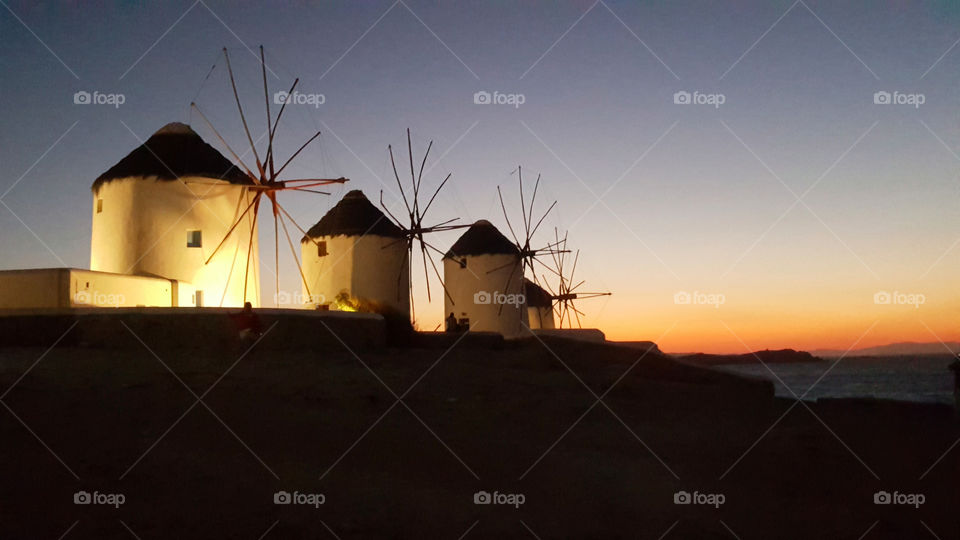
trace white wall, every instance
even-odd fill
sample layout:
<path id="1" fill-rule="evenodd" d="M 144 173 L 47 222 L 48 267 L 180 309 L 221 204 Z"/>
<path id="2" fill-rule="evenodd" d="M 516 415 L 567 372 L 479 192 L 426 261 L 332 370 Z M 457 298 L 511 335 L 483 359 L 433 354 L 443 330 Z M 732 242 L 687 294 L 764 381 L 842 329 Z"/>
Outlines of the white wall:
<path id="1" fill-rule="evenodd" d="M 69 307 L 70 303 L 67 292 L 68 269 L 36 269 L 0 271 L 0 309 L 58 308 Z"/>
<path id="2" fill-rule="evenodd" d="M 69 269 L 69 282 L 67 294 L 71 307 L 169 307 L 179 305 L 192 306 L 192 300 L 185 304 L 179 304 L 179 299 L 173 295 L 179 283 L 167 279 L 107 273 L 76 269 Z"/>
<path id="3" fill-rule="evenodd" d="M 165 307 L 194 305 L 193 288 L 190 284 L 160 278 L 117 274 L 70 268 L 55 268 L 0 271 L 0 309 L 35 309 L 81 307 Z"/>
<path id="4" fill-rule="evenodd" d="M 204 306 L 242 306 L 244 299 L 244 281 L 247 250 L 252 248 L 246 298 L 256 307 L 260 305 L 259 262 L 256 229 L 251 236 L 253 214 L 251 210 L 209 264 L 204 263 L 254 196 L 248 188 L 223 181 L 192 177 L 169 181 L 133 177 L 106 182 L 94 193 L 90 268 L 95 271 L 162 277 L 189 283 L 202 292 Z M 202 248 L 187 247 L 187 230 L 202 230 Z M 98 199 L 102 199 L 102 212 L 97 213 Z"/>
<path id="5" fill-rule="evenodd" d="M 172 293 L 173 305 L 175 307 L 184 307 L 197 306 L 195 293 L 196 291 L 196 287 L 189 283 L 171 280 L 173 287 Z"/>
<path id="6" fill-rule="evenodd" d="M 552 307 L 544 307 L 528 306 L 527 310 L 529 323 L 529 327 L 532 329 L 555 329 L 554 311 Z"/>
<path id="7" fill-rule="evenodd" d="M 500 309 L 500 304 L 493 302 L 485 304 L 475 302 L 477 293 L 486 293 L 492 297 L 495 293 L 522 298 L 523 284 L 522 268 L 518 263 L 519 257 L 510 255 L 499 254 L 470 256 L 465 257 L 466 267 L 462 268 L 458 259 L 447 258 L 443 259 L 444 271 L 444 281 L 451 298 L 445 297 L 444 319 L 453 311 L 457 319 L 469 319 L 471 331 L 497 331 L 507 338 L 514 338 L 530 334 L 522 325 L 527 324 L 527 310 L 524 302 L 517 305 L 506 304 Z"/>
<path id="8" fill-rule="evenodd" d="M 409 314 L 409 273 L 408 254 L 405 242 L 401 239 L 373 235 L 355 236 L 316 237 L 316 242 L 326 242 L 327 255 L 319 257 L 317 245 L 311 241 L 301 242 L 301 260 L 309 291 L 303 286 L 302 291 L 305 306 L 313 307 L 322 304 L 330 304 L 342 292 L 348 293 L 351 297 L 391 308 L 400 313 Z"/>

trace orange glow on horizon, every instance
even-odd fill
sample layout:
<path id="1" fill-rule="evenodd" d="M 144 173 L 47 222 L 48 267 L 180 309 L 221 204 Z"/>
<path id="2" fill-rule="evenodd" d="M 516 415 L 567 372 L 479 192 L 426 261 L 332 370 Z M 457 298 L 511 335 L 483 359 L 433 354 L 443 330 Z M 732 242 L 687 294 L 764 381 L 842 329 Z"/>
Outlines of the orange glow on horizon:
<path id="1" fill-rule="evenodd" d="M 583 320 L 583 328 L 600 328 L 610 341 L 655 341 L 662 351 L 670 353 L 687 353 L 740 354 L 761 350 L 793 349 L 802 351 L 859 349 L 896 343 L 913 342 L 917 343 L 960 342 L 960 294 L 949 291 L 929 291 L 923 305 L 878 305 L 873 300 L 874 291 L 865 287 L 860 291 L 827 292 L 831 295 L 831 302 L 823 302 L 799 292 L 779 297 L 766 297 L 761 301 L 750 296 L 745 301 L 733 293 L 720 306 L 675 304 L 672 293 L 640 298 L 616 294 L 608 299 L 587 300 L 577 305 L 587 315 Z M 439 307 L 419 301 L 416 306 L 420 330 L 433 330 L 439 323 Z"/>
<path id="2" fill-rule="evenodd" d="M 884 313 L 866 309 L 861 313 L 827 314 L 800 314 L 783 311 L 776 315 L 739 310 L 731 310 L 682 319 L 639 317 L 634 321 L 622 321 L 618 324 L 605 317 L 606 323 L 600 327 L 611 341 L 647 340 L 656 342 L 662 351 L 671 353 L 700 352 L 720 354 L 738 354 L 767 349 L 791 349 L 807 351 L 822 349 L 845 351 L 905 342 L 930 343 L 960 341 L 959 309 L 955 306 L 929 309 L 903 308 L 900 312 Z"/>

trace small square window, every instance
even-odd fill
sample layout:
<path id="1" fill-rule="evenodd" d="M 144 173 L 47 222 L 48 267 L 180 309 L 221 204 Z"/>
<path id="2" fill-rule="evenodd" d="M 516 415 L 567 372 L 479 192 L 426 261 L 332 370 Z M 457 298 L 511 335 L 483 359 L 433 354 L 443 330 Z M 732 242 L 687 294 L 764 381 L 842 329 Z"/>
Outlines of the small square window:
<path id="1" fill-rule="evenodd" d="M 187 232 L 187 248 L 197 248 L 202 247 L 202 232 L 199 230 L 191 230 Z"/>
<path id="2" fill-rule="evenodd" d="M 325 241 L 321 241 L 317 243 L 318 253 L 318 257 L 323 257 L 328 255 L 327 246 L 327 242 Z"/>
<path id="3" fill-rule="evenodd" d="M 96 213 L 101 213 L 103 209 L 103 200 L 99 198 L 98 198 L 96 202 Z"/>

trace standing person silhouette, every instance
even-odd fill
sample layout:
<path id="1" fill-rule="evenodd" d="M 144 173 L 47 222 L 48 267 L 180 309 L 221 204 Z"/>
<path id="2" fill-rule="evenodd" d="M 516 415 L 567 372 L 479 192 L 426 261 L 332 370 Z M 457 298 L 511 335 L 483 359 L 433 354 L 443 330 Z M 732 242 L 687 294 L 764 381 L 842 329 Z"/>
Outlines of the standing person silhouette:
<path id="1" fill-rule="evenodd" d="M 453 312 L 452 311 L 446 319 L 446 332 L 455 332 L 459 331 L 459 327 L 458 322 Z"/>

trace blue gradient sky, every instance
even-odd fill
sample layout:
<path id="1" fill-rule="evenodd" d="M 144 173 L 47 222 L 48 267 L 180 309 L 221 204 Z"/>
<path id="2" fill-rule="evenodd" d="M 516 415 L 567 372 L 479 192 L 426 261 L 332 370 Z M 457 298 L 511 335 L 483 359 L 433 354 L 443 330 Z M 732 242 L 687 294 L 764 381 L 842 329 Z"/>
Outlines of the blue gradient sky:
<path id="1" fill-rule="evenodd" d="M 584 249 L 578 271 L 590 289 L 614 291 L 614 297 L 583 302 L 589 322 L 619 339 L 657 339 L 665 350 L 738 351 L 768 347 L 844 348 L 905 340 L 959 340 L 960 186 L 960 52 L 959 10 L 948 2 L 591 2 L 284 2 L 277 5 L 207 1 L 143 5 L 104 2 L 89 6 L 8 2 L 0 10 L 0 115 L 0 161 L 3 165 L 0 249 L 3 268 L 89 265 L 90 182 L 170 120 L 188 122 L 215 147 L 217 141 L 188 108 L 194 99 L 239 149 L 244 144 L 222 61 L 205 81 L 223 46 L 231 51 L 247 107 L 261 104 L 256 60 L 246 47 L 266 46 L 272 91 L 284 89 L 299 75 L 301 91 L 326 95 L 320 108 L 291 107 L 285 115 L 277 152 L 284 157 L 318 128 L 322 141 L 288 169 L 292 176 L 343 175 L 353 180 L 329 198 L 307 194 L 282 195 L 282 201 L 304 227 L 313 224 L 347 189 L 362 189 L 375 200 L 383 182 L 392 183 L 386 145 L 402 146 L 407 126 L 421 150 L 433 138 L 435 167 L 424 182 L 434 186 L 450 171 L 454 178 L 436 204 L 434 218 L 490 219 L 506 231 L 495 193 L 498 183 L 516 203 L 514 167 L 542 173 L 542 202 L 560 201 L 544 227 L 568 229 L 574 246 Z M 127 102 L 119 108 L 73 105 L 77 90 L 124 94 Z M 927 101 L 919 108 L 872 103 L 876 90 L 922 93 Z M 882 290 L 925 294 L 921 307 L 876 305 L 872 295 Z M 676 90 L 725 94 L 721 108 L 672 103 Z M 726 300 L 720 307 L 675 305 L 676 291 L 721 293 Z M 522 107 L 473 104 L 477 90 L 525 94 Z M 422 327 L 431 328 L 440 321 L 442 306 L 417 302 Z M 282 288 L 298 291 L 297 271 L 288 257 L 281 264 Z M 264 255 L 272 251 L 272 231 L 262 227 Z M 255 107 L 248 115 L 262 132 L 263 110 Z M 452 232 L 433 240 L 443 250 L 456 239 Z M 264 279 L 264 297 L 272 295 L 271 279 Z"/>

